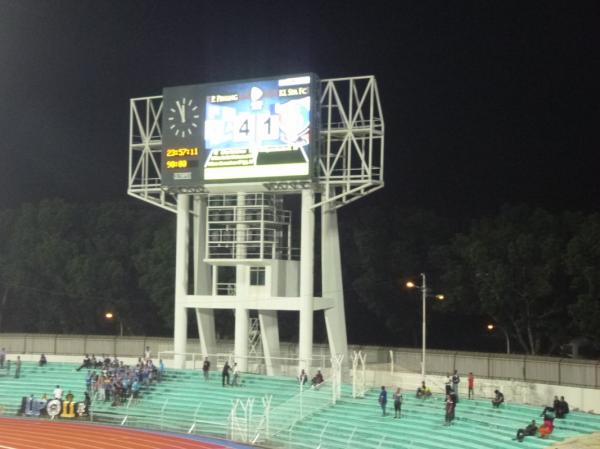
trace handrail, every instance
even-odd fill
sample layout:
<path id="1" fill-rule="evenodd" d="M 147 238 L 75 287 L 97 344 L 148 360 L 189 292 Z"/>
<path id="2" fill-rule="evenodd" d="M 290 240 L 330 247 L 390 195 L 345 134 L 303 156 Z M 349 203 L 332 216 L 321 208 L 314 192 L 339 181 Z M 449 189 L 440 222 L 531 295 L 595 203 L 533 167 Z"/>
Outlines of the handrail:
<path id="1" fill-rule="evenodd" d="M 330 423 L 330 421 L 327 421 L 324 427 L 321 432 L 319 442 L 319 447 L 321 446 L 324 434 L 326 430 Z"/>
<path id="2" fill-rule="evenodd" d="M 196 425 L 197 417 L 200 407 L 202 403 L 199 403 L 195 411 L 192 424 L 187 433 L 190 434 L 194 429 Z"/>
<path id="3" fill-rule="evenodd" d="M 160 429 L 163 430 L 164 422 L 164 412 L 167 405 L 169 401 L 169 398 L 167 398 L 164 403 L 161 409 L 161 414 Z"/>

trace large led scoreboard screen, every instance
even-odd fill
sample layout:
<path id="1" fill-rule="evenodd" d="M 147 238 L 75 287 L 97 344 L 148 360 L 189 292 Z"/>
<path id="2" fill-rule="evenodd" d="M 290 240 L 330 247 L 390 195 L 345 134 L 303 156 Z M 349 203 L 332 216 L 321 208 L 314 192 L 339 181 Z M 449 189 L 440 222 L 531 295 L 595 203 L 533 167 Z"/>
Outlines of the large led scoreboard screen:
<path id="1" fill-rule="evenodd" d="M 162 139 L 163 143 L 162 160 L 162 183 L 166 188 L 176 189 L 214 183 L 258 182 L 271 180 L 310 179 L 314 168 L 313 161 L 316 152 L 318 88 L 318 81 L 313 74 L 299 76 L 164 88 L 163 94 Z"/>

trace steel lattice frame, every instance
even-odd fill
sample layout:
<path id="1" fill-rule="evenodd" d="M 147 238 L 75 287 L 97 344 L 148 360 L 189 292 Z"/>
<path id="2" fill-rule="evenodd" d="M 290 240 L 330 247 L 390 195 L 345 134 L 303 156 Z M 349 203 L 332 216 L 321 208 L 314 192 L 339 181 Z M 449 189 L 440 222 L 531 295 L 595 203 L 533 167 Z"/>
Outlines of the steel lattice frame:
<path id="1" fill-rule="evenodd" d="M 316 190 L 320 191 L 322 200 L 313 207 L 328 204 L 331 208 L 336 209 L 383 187 L 384 163 L 384 120 L 375 76 L 364 76 L 321 80 L 321 119 L 319 167 Z M 153 96 L 130 99 L 130 125 L 128 194 L 134 197 L 173 212 L 177 209 L 177 197 L 161 189 L 161 165 L 162 137 L 161 130 L 162 96 Z"/>

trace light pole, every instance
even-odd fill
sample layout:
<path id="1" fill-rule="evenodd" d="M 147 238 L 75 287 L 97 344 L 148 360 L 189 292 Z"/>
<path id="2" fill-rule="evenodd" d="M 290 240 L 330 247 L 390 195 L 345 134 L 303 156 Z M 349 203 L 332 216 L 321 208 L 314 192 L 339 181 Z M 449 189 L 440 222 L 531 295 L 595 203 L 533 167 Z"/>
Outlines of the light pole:
<path id="1" fill-rule="evenodd" d="M 489 332 L 493 332 L 496 328 L 498 328 L 502 330 L 504 334 L 506 343 L 506 353 L 510 355 L 510 339 L 508 333 L 504 327 L 490 323 L 490 324 L 486 325 Z"/>
<path id="2" fill-rule="evenodd" d="M 112 320 L 115 318 L 115 314 L 112 312 L 108 312 L 104 315 L 107 320 Z M 121 338 L 123 335 L 123 322 L 120 318 L 116 318 L 118 319 L 120 334 Z"/>
<path id="3" fill-rule="evenodd" d="M 434 295 L 429 295 L 427 286 L 426 281 L 426 275 L 423 273 L 420 274 L 422 281 L 420 286 L 411 281 L 407 282 L 406 285 L 409 288 L 416 288 L 420 290 L 422 295 L 422 350 L 421 371 L 422 381 L 425 381 L 426 365 L 426 300 L 428 297 L 432 297 L 438 300 L 443 300 L 445 299 L 444 295 L 440 294 Z"/>

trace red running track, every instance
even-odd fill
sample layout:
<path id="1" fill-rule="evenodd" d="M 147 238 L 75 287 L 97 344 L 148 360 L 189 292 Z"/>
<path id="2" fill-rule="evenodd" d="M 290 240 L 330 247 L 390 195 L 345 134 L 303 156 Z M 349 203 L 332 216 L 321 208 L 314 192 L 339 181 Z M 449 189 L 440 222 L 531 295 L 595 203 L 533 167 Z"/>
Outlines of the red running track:
<path id="1" fill-rule="evenodd" d="M 0 418 L 0 449 L 225 449 L 226 446 L 174 436 L 137 430 L 118 428 L 80 423 L 69 423 L 56 421 Z"/>

